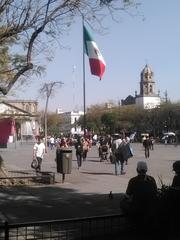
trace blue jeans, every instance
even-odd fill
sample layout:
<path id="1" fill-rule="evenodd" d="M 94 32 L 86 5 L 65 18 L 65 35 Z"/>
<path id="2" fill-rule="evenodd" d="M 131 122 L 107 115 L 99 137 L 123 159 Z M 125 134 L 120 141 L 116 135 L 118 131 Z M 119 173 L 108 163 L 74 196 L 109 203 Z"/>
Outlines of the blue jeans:
<path id="1" fill-rule="evenodd" d="M 148 158 L 149 158 L 149 147 L 145 147 L 145 157 Z"/>
<path id="2" fill-rule="evenodd" d="M 78 168 L 81 167 L 82 163 L 82 154 L 76 154 L 77 160 L 77 162 Z"/>
<path id="3" fill-rule="evenodd" d="M 41 171 L 42 158 L 40 157 L 35 158 L 37 159 L 38 165 L 36 169 L 37 172 Z"/>
<path id="4" fill-rule="evenodd" d="M 124 170 L 124 162 L 122 162 L 118 160 L 116 160 L 115 163 L 115 175 L 119 175 L 125 173 Z"/>

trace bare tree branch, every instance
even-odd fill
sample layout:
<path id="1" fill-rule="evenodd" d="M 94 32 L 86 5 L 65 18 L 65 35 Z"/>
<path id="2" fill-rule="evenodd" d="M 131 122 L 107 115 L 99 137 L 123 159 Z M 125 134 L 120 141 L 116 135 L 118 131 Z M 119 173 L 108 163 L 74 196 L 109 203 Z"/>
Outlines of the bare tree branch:
<path id="1" fill-rule="evenodd" d="M 34 57 L 33 53 L 38 45 L 43 44 L 42 40 L 47 42 L 46 39 L 55 39 L 63 34 L 63 32 L 67 30 L 76 17 L 83 16 L 89 24 L 94 27 L 96 23 L 102 30 L 102 19 L 105 16 L 104 9 L 108 10 L 111 15 L 114 10 L 123 10 L 123 6 L 135 1 L 137 0 L 98 0 L 94 1 L 84 0 L 23 0 L 0 0 L 0 49 L 4 48 L 6 52 L 6 60 L 9 59 L 9 62 L 5 61 L 0 68 L 0 91 L 3 95 L 7 94 L 16 82 L 19 79 L 27 72 L 33 69 L 34 65 Z M 19 45 L 22 49 L 22 54 L 24 61 L 20 60 L 14 63 L 11 51 Z M 12 74 L 6 76 L 5 72 Z M 45 34 L 47 38 L 44 37 Z"/>

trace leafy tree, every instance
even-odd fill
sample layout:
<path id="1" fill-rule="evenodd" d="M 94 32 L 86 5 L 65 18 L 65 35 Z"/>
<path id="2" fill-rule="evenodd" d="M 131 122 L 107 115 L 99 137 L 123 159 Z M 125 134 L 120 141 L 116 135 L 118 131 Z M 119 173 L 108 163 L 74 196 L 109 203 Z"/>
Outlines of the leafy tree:
<path id="1" fill-rule="evenodd" d="M 63 119 L 56 113 L 48 113 L 47 116 L 47 134 L 51 136 L 53 135 L 54 136 L 59 137 L 60 135 L 60 127 L 62 123 Z"/>
<path id="2" fill-rule="evenodd" d="M 88 126 L 92 126 L 96 133 L 109 133 L 120 132 L 129 133 L 135 131 L 139 133 L 148 131 L 149 133 L 154 135 L 154 137 L 160 137 L 166 131 L 171 131 L 176 132 L 180 135 L 180 103 L 172 103 L 168 102 L 170 103 L 163 104 L 156 108 L 152 109 L 143 109 L 135 105 L 123 106 L 116 106 L 110 109 L 104 108 L 105 104 L 92 106 L 88 110 L 87 114 L 87 118 Z"/>
<path id="3" fill-rule="evenodd" d="M 101 118 L 103 114 L 106 110 L 105 105 L 103 104 L 99 105 L 93 105 L 88 109 L 87 113 L 87 117 L 86 122 L 87 120 L 87 126 L 88 130 L 94 131 L 98 133 L 100 133 L 102 130 L 102 125 Z"/>
<path id="4" fill-rule="evenodd" d="M 106 112 L 102 115 L 101 120 L 102 123 L 106 129 L 106 133 L 111 133 L 115 132 L 118 127 L 118 121 L 117 117 L 118 117 L 116 112 L 114 111 L 110 111 L 112 112 Z"/>

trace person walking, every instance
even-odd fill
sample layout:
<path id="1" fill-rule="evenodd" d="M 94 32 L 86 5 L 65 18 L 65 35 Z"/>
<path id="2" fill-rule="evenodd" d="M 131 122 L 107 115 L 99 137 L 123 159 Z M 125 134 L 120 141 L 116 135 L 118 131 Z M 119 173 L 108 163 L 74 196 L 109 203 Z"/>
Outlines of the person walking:
<path id="1" fill-rule="evenodd" d="M 89 152 L 89 144 L 88 139 L 84 138 L 82 141 L 83 149 L 83 161 L 86 161 L 88 150 Z"/>
<path id="2" fill-rule="evenodd" d="M 130 138 L 126 136 L 125 139 L 122 140 L 125 142 L 126 152 L 125 153 L 126 159 L 125 160 L 125 164 L 128 165 L 128 159 L 132 157 L 133 157 L 133 153 L 132 148 L 130 144 Z"/>
<path id="3" fill-rule="evenodd" d="M 51 136 L 49 140 L 50 147 L 51 151 L 54 147 L 55 145 L 55 140 L 54 136 Z"/>
<path id="4" fill-rule="evenodd" d="M 150 141 L 148 136 L 146 136 L 145 141 L 144 139 L 143 144 L 145 152 L 145 158 L 149 158 L 150 154 L 150 150 L 149 152 L 150 146 Z"/>
<path id="5" fill-rule="evenodd" d="M 115 137 L 115 138 L 112 145 L 112 152 L 115 158 L 115 175 L 120 175 L 121 173 L 121 175 L 125 174 L 124 167 L 124 163 L 127 158 L 126 159 L 125 153 L 126 155 L 125 143 L 121 138 L 119 134 L 113 136 Z"/>
<path id="6" fill-rule="evenodd" d="M 75 142 L 76 156 L 77 160 L 78 170 L 82 165 L 83 151 L 83 146 L 82 139 L 79 137 L 77 140 L 76 144 Z"/>
<path id="7" fill-rule="evenodd" d="M 45 147 L 44 141 L 43 143 L 42 138 L 38 137 L 37 140 L 38 141 L 34 144 L 33 151 L 33 159 L 36 159 L 38 164 L 36 170 L 36 172 L 40 172 L 41 170 L 41 166 L 42 162 L 45 152 L 46 148 Z"/>
<path id="8" fill-rule="evenodd" d="M 61 139 L 59 144 L 60 148 L 68 148 L 69 145 L 68 144 L 65 138 L 63 138 Z"/>
<path id="9" fill-rule="evenodd" d="M 153 150 L 154 150 L 154 139 L 152 135 L 149 140 L 150 142 L 150 149 Z"/>

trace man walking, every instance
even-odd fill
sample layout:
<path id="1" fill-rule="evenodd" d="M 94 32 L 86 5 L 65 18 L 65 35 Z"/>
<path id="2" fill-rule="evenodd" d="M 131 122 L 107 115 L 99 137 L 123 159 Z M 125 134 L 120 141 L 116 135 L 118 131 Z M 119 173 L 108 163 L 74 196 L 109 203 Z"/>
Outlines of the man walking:
<path id="1" fill-rule="evenodd" d="M 77 160 L 78 170 L 82 165 L 83 151 L 83 145 L 82 140 L 79 136 L 76 143 L 75 142 L 76 156 Z"/>
<path id="2" fill-rule="evenodd" d="M 38 165 L 36 169 L 36 172 L 40 172 L 41 170 L 42 159 L 43 159 L 45 152 L 45 144 L 43 143 L 41 138 L 39 137 L 38 136 L 37 141 L 34 146 L 33 149 L 33 159 L 37 159 Z"/>
<path id="3" fill-rule="evenodd" d="M 150 145 L 150 141 L 147 135 L 144 141 L 143 140 L 143 144 L 145 151 L 145 157 L 148 158 L 149 158 L 150 152 L 149 154 Z"/>
<path id="4" fill-rule="evenodd" d="M 119 134 L 115 134 L 117 135 L 114 135 L 115 139 L 113 142 L 112 147 L 112 152 L 115 157 L 115 175 L 125 174 L 124 167 L 124 163 L 126 158 L 124 154 L 125 154 L 125 148 L 124 144 L 125 144 L 122 140 Z"/>

